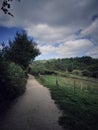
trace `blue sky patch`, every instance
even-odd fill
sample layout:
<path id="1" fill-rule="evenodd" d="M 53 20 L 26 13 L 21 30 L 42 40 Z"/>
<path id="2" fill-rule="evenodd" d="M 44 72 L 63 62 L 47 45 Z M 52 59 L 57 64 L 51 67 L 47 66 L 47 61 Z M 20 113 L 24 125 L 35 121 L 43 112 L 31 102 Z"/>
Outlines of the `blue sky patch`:
<path id="1" fill-rule="evenodd" d="M 6 27 L 0 26 L 0 44 L 3 42 L 5 42 L 9 40 L 13 40 L 13 39 L 15 36 L 16 32 L 21 32 L 22 29 L 15 27 L 10 28 Z"/>

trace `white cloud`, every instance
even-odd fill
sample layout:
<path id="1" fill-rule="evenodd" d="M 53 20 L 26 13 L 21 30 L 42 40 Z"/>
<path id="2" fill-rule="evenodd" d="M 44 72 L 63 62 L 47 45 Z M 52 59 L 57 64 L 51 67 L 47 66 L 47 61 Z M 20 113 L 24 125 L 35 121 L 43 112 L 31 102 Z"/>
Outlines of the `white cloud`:
<path id="1" fill-rule="evenodd" d="M 53 27 L 46 24 L 39 24 L 37 25 L 31 25 L 28 27 L 24 29 L 27 31 L 27 32 L 29 36 L 35 37 L 40 41 L 51 43 L 63 40 L 63 38 L 64 40 L 66 36 L 67 37 L 70 33 L 74 32 L 71 28 L 67 27 Z"/>
<path id="2" fill-rule="evenodd" d="M 57 50 L 56 47 L 55 47 L 51 45 L 46 45 L 42 46 L 39 46 L 40 50 L 42 54 L 47 54 L 55 52 Z"/>
<path id="3" fill-rule="evenodd" d="M 86 39 L 77 39 L 79 40 L 67 41 L 61 44 L 59 44 L 59 46 L 46 45 L 40 46 L 39 44 L 40 51 L 41 49 L 42 56 L 45 55 L 49 55 L 54 54 L 54 58 L 55 56 L 56 58 L 59 57 L 61 58 L 66 57 L 76 57 L 78 55 L 88 54 L 91 49 L 95 47 L 94 46 L 92 42 Z"/>
<path id="4" fill-rule="evenodd" d="M 89 52 L 89 48 L 93 47 L 92 41 L 91 43 L 89 40 L 85 39 L 77 39 L 79 40 L 67 41 L 62 45 L 61 44 L 58 50 L 58 52 L 61 56 L 66 57 L 73 57 L 78 55 L 85 54 L 88 50 Z"/>

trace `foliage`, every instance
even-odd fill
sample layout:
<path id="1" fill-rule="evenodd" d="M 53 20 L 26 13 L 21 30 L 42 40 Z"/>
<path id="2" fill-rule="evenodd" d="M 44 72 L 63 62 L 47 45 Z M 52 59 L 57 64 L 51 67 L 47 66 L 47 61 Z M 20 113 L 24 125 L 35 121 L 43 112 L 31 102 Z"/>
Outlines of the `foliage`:
<path id="1" fill-rule="evenodd" d="M 79 70 L 74 70 L 73 69 L 72 74 L 78 75 L 82 75 L 81 71 Z"/>
<path id="2" fill-rule="evenodd" d="M 91 75 L 90 71 L 86 70 L 83 70 L 82 72 L 83 76 L 89 76 L 87 77 L 91 76 Z"/>
<path id="3" fill-rule="evenodd" d="M 34 59 L 34 58 L 40 54 L 38 47 L 37 49 L 37 44 L 28 38 L 26 33 L 24 32 L 22 33 L 16 33 L 15 39 L 13 41 L 9 41 L 9 46 L 6 50 L 5 53 L 5 57 L 7 60 L 15 62 L 15 63 L 20 65 L 23 69 L 26 69 L 32 58 L 33 61 Z"/>
<path id="4" fill-rule="evenodd" d="M 32 59 L 34 60 L 35 57 L 39 54 L 39 50 L 37 49 L 37 45 L 33 41 L 28 38 L 25 32 L 21 33 L 17 33 L 15 39 L 13 41 L 9 41 L 9 46 L 6 46 L 3 42 L 2 47 L 2 49 L 0 49 L 0 100 L 12 99 L 23 93 L 25 91 L 27 76 L 25 72 L 26 68 Z"/>
<path id="5" fill-rule="evenodd" d="M 37 62 L 39 61 L 35 61 L 31 64 L 29 64 L 29 66 L 27 70 L 28 70 L 28 74 L 29 73 L 36 76 L 41 74 L 42 75 L 60 75 L 65 76 L 65 74 L 58 71 L 52 69 L 51 71 L 51 69 L 47 69 L 44 65 L 45 64 L 41 64 L 42 61 Z M 43 60 L 43 62 L 44 62 L 44 61 Z"/>
<path id="6" fill-rule="evenodd" d="M 35 65 L 37 67 L 38 65 L 41 70 L 41 66 L 42 67 L 47 70 L 52 71 L 57 71 L 67 74 L 69 73 L 86 76 L 97 78 L 98 76 L 98 59 L 94 59 L 88 56 L 83 56 L 83 57 L 67 58 L 59 59 L 55 59 L 44 61 L 35 61 L 31 64 L 34 68 Z"/>
<path id="7" fill-rule="evenodd" d="M 9 15 L 13 17 L 13 15 L 10 11 L 11 4 L 13 0 L 3 0 L 3 2 L 1 8 L 1 9 L 4 13 Z M 19 1 L 21 0 L 16 0 Z"/>
<path id="8" fill-rule="evenodd" d="M 39 79 L 39 81 L 50 89 L 52 97 L 63 112 L 63 114 L 61 118 L 60 116 L 59 122 L 65 129 L 72 130 L 97 130 L 98 128 L 97 119 L 98 121 L 98 94 L 95 93 L 95 94 L 88 91 L 81 91 L 80 89 L 76 89 L 74 94 L 72 85 L 68 82 L 66 83 L 66 79 L 61 77 L 60 78 L 60 82 L 62 79 L 65 83 L 63 86 L 61 85 L 56 86 L 56 77 L 54 76 L 46 76 L 45 75 L 44 80 Z M 72 80 L 70 79 L 69 79 L 70 81 Z"/>
<path id="9" fill-rule="evenodd" d="M 44 74 L 45 70 L 44 66 L 38 63 L 34 62 L 33 67 L 31 63 L 28 68 L 28 73 L 30 73 L 34 75 Z"/>
<path id="10" fill-rule="evenodd" d="M 25 73 L 20 66 L 15 64 L 16 63 L 12 63 L 4 62 L 3 60 L 2 65 L 0 68 L 0 80 L 1 78 L 0 87 L 0 94 L 2 98 L 2 96 L 6 99 L 12 99 L 23 93 L 25 90 L 25 86 L 27 77 L 26 77 Z"/>
<path id="11" fill-rule="evenodd" d="M 7 96 L 8 94 L 10 98 L 12 98 L 22 94 L 25 90 L 26 88 L 26 81 L 27 77 L 26 77 L 25 73 L 20 66 L 15 64 L 16 63 L 11 63 L 9 64 L 8 73 L 9 85 L 7 87 L 7 94 L 8 92 Z"/>
<path id="12" fill-rule="evenodd" d="M 28 73 L 29 73 L 36 76 L 42 74 L 42 75 L 46 75 L 57 74 L 58 72 L 51 70 L 49 70 L 41 66 L 29 66 L 28 69 Z"/>
<path id="13" fill-rule="evenodd" d="M 0 56 L 0 98 L 2 98 L 3 96 L 1 96 L 1 93 L 2 95 L 7 95 L 5 94 L 5 89 L 8 84 L 8 77 L 7 76 L 8 75 L 8 62 L 4 61 L 4 59 Z M 5 97 L 5 96 L 4 97 Z"/>

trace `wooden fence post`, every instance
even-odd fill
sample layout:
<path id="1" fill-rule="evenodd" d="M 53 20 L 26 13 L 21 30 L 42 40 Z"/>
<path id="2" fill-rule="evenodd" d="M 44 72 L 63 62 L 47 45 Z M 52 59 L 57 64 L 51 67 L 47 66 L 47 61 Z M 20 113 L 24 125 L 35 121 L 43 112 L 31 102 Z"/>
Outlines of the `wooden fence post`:
<path id="1" fill-rule="evenodd" d="M 56 75 L 56 86 L 58 86 L 58 80 Z"/>
<path id="2" fill-rule="evenodd" d="M 75 93 L 75 87 L 76 83 L 74 79 L 74 95 Z"/>
<path id="3" fill-rule="evenodd" d="M 80 86 L 81 84 L 81 91 L 83 89 L 83 85 L 81 81 Z"/>

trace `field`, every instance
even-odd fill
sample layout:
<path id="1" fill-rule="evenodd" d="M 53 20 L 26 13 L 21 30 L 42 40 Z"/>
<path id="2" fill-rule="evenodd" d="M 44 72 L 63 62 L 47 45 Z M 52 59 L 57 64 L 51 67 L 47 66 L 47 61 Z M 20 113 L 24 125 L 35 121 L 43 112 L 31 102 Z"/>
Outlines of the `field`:
<path id="1" fill-rule="evenodd" d="M 98 126 L 97 122 L 98 118 L 98 83 L 79 79 L 67 78 L 59 76 L 54 76 L 50 75 L 52 76 L 43 76 L 37 79 L 42 83 L 42 84 L 50 89 L 51 95 L 58 107 L 62 110 L 63 114 L 61 118 L 60 116 L 59 123 L 67 130 L 98 130 Z"/>

